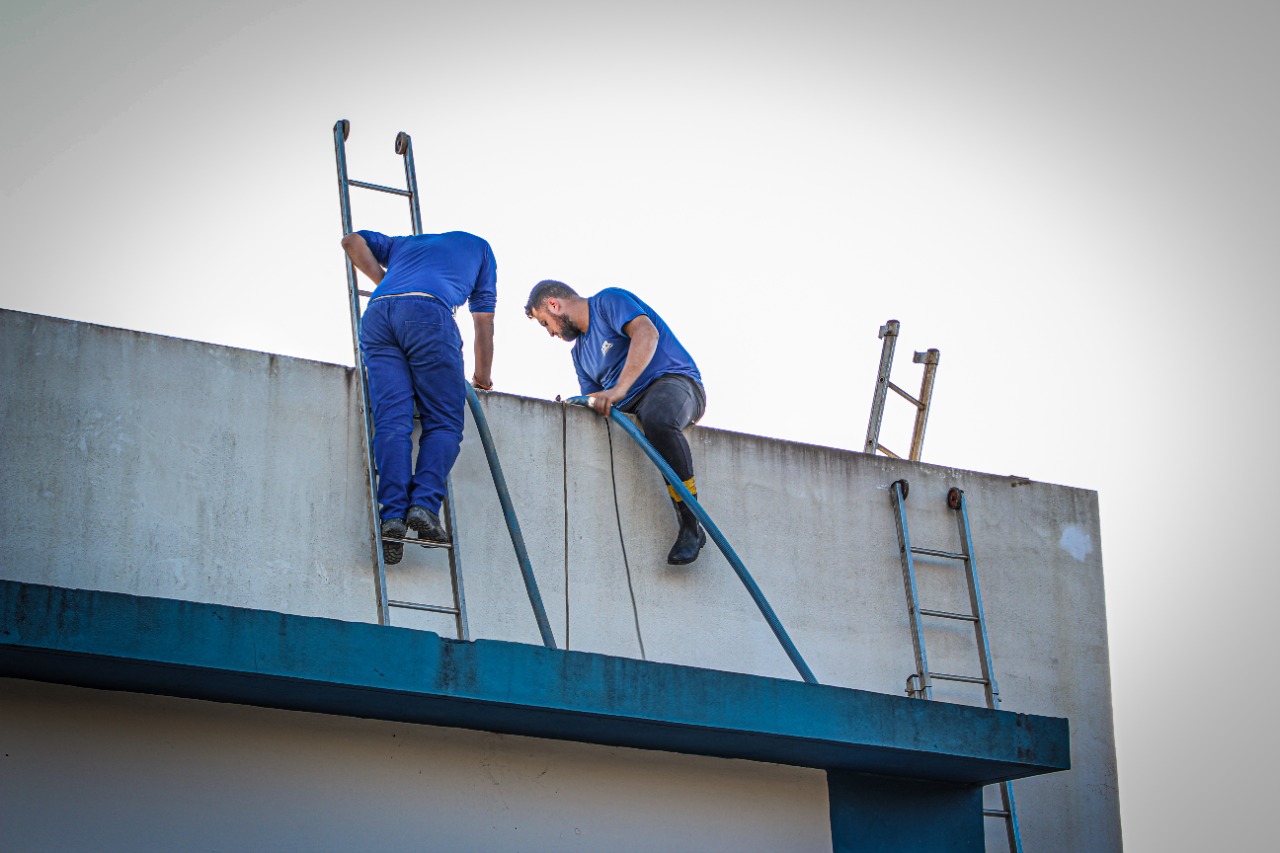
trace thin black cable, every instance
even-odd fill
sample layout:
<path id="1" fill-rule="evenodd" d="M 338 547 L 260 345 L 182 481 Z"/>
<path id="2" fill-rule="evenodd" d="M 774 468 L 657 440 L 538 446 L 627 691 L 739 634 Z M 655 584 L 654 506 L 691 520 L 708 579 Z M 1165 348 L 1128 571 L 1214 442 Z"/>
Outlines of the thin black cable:
<path id="1" fill-rule="evenodd" d="M 565 650 L 571 649 L 569 636 L 570 616 L 569 561 L 569 505 L 567 489 L 567 406 L 562 404 L 562 467 L 563 471 L 562 490 L 564 501 L 564 584 L 565 606 Z"/>
<path id="2" fill-rule="evenodd" d="M 621 521 L 617 489 L 612 437 L 610 421 L 606 418 L 605 422 L 609 445 L 610 467 L 616 518 L 619 537 L 632 607 L 636 633 L 642 660 L 647 660 L 638 616 L 638 612 L 629 564 L 626 552 L 625 543 Z"/>

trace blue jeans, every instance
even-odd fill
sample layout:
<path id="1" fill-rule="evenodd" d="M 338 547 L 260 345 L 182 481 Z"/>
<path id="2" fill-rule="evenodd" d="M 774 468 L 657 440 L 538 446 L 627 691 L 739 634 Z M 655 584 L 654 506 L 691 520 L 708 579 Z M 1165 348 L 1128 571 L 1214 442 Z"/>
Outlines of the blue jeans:
<path id="1" fill-rule="evenodd" d="M 438 515 L 445 494 L 447 477 L 458 455 L 462 438 L 465 385 L 461 338 L 451 311 L 440 301 L 431 297 L 406 295 L 371 300 L 361 322 L 360 345 L 368 377 L 374 427 L 373 448 L 378 474 L 378 497 L 381 519 L 404 518 L 409 505 L 421 505 Z M 415 402 L 422 421 L 416 469 L 412 463 L 412 437 Z"/>

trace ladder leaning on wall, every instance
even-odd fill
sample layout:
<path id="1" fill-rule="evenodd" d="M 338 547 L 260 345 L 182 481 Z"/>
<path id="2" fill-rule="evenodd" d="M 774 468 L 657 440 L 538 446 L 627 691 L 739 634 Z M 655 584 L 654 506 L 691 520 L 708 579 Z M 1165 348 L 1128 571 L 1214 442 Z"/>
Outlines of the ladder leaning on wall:
<path id="1" fill-rule="evenodd" d="M 373 425 L 367 375 L 359 345 L 361 301 L 373 293 L 359 288 L 353 263 L 348 256 L 345 261 L 355 366 L 364 425 L 366 462 L 370 500 L 370 524 L 379 624 L 388 625 L 392 608 L 439 613 L 453 616 L 458 639 L 469 640 L 452 477 L 447 482 L 443 511 L 451 542 L 443 543 L 408 537 L 395 537 L 387 540 L 423 547 L 447 549 L 453 602 L 445 605 L 394 599 L 389 598 L 377 493 L 377 472 L 373 452 Z M 556 647 L 490 431 L 476 391 L 466 382 L 467 402 L 473 414 L 543 644 L 552 650 Z M 356 187 L 405 197 L 408 201 L 413 236 L 422 233 L 421 214 L 411 139 L 407 133 L 400 132 L 395 139 L 395 152 L 403 158 L 406 181 L 405 189 L 354 180 L 348 176 L 345 147 L 350 131 L 350 122 L 344 119 L 335 124 L 333 130 L 343 236 L 353 232 L 349 188 Z"/>
<path id="2" fill-rule="evenodd" d="M 902 570 L 917 670 L 907 678 L 906 695 L 915 698 L 932 700 L 934 680 L 983 685 L 987 708 L 999 711 L 1000 697 L 992 660 L 974 554 L 966 500 L 963 490 L 952 487 L 947 493 L 946 504 L 956 515 L 961 551 L 953 552 L 912 546 L 905 507 L 910 485 L 905 479 L 899 479 L 890 486 L 902 561 Z M 923 624 L 924 617 L 949 621 L 968 622 L 973 625 L 982 676 L 974 676 L 935 672 L 929 669 Z M 914 559 L 916 555 L 961 562 L 964 568 L 970 606 L 968 614 L 921 608 Z M 1011 782 L 999 784 L 1002 809 L 983 809 L 984 817 L 1003 820 L 1009 849 L 1012 853 L 1023 853 Z"/>
<path id="3" fill-rule="evenodd" d="M 392 541 L 429 548 L 448 549 L 450 577 L 453 601 L 449 606 L 392 599 L 388 597 L 386 566 L 383 554 L 383 540 L 377 502 L 377 473 L 372 450 L 373 426 L 367 375 L 359 345 L 362 298 L 367 299 L 372 293 L 359 288 L 354 266 L 350 258 L 345 258 L 348 294 L 356 371 L 358 375 L 359 398 L 365 429 L 365 448 L 371 500 L 370 513 L 375 569 L 375 586 L 380 624 L 389 625 L 392 607 L 453 615 L 458 639 L 469 639 L 453 497 L 452 480 L 448 481 L 443 513 L 452 542 L 442 543 L 408 537 L 387 538 Z M 350 122 L 344 119 L 334 125 L 334 136 L 343 236 L 353 232 L 349 188 L 357 187 L 404 197 L 408 200 L 413 235 L 422 234 L 419 198 L 410 137 L 402 131 L 395 139 L 395 152 L 403 157 L 407 188 L 401 189 L 349 179 L 347 172 L 345 144 L 350 132 Z"/>
<path id="4" fill-rule="evenodd" d="M 882 350 L 864 450 L 868 454 L 882 453 L 893 458 L 903 458 L 878 442 L 888 391 L 892 390 L 913 405 L 917 411 L 908 458 L 911 462 L 920 460 L 931 403 L 934 381 L 941 351 L 934 349 L 914 353 L 913 362 L 924 364 L 920 396 L 915 398 L 891 381 L 890 376 L 900 325 L 898 320 L 890 320 L 879 329 L 879 336 L 883 341 Z"/>

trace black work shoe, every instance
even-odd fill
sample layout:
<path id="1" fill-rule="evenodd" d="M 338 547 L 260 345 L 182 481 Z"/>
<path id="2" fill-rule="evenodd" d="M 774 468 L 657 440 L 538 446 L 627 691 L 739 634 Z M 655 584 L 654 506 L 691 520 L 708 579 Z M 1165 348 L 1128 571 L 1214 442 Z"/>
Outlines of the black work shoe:
<path id="1" fill-rule="evenodd" d="M 388 541 L 387 537 L 405 538 L 407 531 L 406 519 L 398 518 L 389 518 L 383 520 L 381 526 L 381 534 L 383 538 L 383 556 L 385 565 L 394 565 L 401 561 L 403 554 L 403 543 Z"/>
<path id="2" fill-rule="evenodd" d="M 697 521 L 696 517 L 690 509 L 681 502 L 676 502 L 676 510 L 680 525 L 676 540 L 668 555 L 667 562 L 671 565 L 686 565 L 695 561 L 706 542 L 706 534 Z"/>
<path id="3" fill-rule="evenodd" d="M 668 555 L 667 562 L 671 565 L 686 565 L 694 562 L 698 558 L 701 548 L 706 544 L 706 534 L 699 524 L 691 528 L 682 527 Z"/>
<path id="4" fill-rule="evenodd" d="M 449 538 L 436 514 L 419 505 L 410 506 L 407 515 L 407 526 L 417 532 L 418 538 L 438 542 L 448 542 Z"/>

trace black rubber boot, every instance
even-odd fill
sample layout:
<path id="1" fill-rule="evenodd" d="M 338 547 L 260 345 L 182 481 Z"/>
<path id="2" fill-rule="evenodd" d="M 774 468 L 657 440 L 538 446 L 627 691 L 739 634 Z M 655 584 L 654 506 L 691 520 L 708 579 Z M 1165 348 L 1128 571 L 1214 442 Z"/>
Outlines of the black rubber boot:
<path id="1" fill-rule="evenodd" d="M 418 538 L 437 542 L 448 542 L 449 538 L 436 514 L 419 505 L 410 506 L 407 515 L 407 526 L 418 533 Z"/>
<path id="2" fill-rule="evenodd" d="M 681 501 L 673 501 L 679 524 L 679 528 L 676 540 L 669 553 L 667 561 L 672 565 L 686 565 L 695 561 L 706 542 L 706 535 L 692 511 Z"/>
<path id="3" fill-rule="evenodd" d="M 381 526 L 381 532 L 383 539 L 383 555 L 385 565 L 392 565 L 397 564 L 402 560 L 404 543 L 387 541 L 387 537 L 404 538 L 407 534 L 407 526 L 404 518 L 389 518 L 383 520 Z"/>

